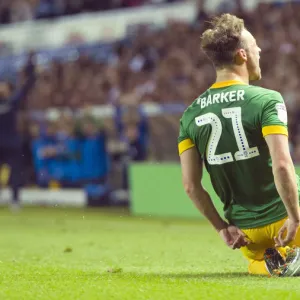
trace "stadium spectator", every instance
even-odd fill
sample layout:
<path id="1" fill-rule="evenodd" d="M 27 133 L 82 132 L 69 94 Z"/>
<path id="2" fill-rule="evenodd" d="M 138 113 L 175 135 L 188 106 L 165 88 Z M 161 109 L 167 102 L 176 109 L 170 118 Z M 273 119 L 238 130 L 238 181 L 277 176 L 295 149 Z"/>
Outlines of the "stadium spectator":
<path id="1" fill-rule="evenodd" d="M 106 182 L 109 170 L 109 155 L 107 151 L 106 134 L 103 128 L 99 128 L 96 123 L 95 119 L 86 117 L 81 120 L 82 127 L 81 131 L 82 133 L 81 172 L 82 183 L 93 183 Z"/>
<path id="2" fill-rule="evenodd" d="M 10 18 L 12 23 L 28 21 L 32 20 L 35 18 L 35 14 L 34 10 L 35 8 L 32 3 L 26 0 L 13 0 L 15 1 L 11 1 L 10 12 Z"/>
<path id="3" fill-rule="evenodd" d="M 11 22 L 10 7 L 10 1 L 8 0 L 2 0 L 4 1 L 0 1 L 0 23 L 5 24 L 7 24 Z"/>
<path id="4" fill-rule="evenodd" d="M 147 156 L 147 149 L 149 136 L 147 119 L 143 113 L 140 108 L 135 105 L 129 105 L 125 106 L 117 105 L 116 108 L 115 123 L 119 133 L 119 137 L 126 145 L 127 150 L 127 154 L 131 161 L 139 161 L 146 160 Z"/>
<path id="5" fill-rule="evenodd" d="M 31 145 L 35 174 L 36 183 L 41 187 L 48 187 L 49 184 L 52 178 L 51 175 L 51 171 L 53 163 L 53 158 L 56 152 L 55 149 L 55 125 L 49 123 L 46 128 L 44 133 L 41 128 L 38 124 L 31 124 L 30 128 L 31 140 Z"/>
<path id="6" fill-rule="evenodd" d="M 18 111 L 22 102 L 33 85 L 35 80 L 35 69 L 33 59 L 33 54 L 30 54 L 25 70 L 22 71 L 21 78 L 22 83 L 14 91 L 11 84 L 4 82 L 0 82 L 0 168 L 3 164 L 7 164 L 10 168 L 10 183 L 12 187 L 13 193 L 12 203 L 11 204 L 13 209 L 18 209 L 19 203 L 19 190 L 22 183 L 22 176 L 23 172 L 22 165 L 22 139 L 17 129 L 17 117 Z"/>
<path id="7" fill-rule="evenodd" d="M 134 93 L 132 94 L 126 95 L 125 99 L 121 99 L 120 103 L 117 103 L 115 107 L 116 108 L 115 119 L 115 126 L 117 130 L 118 134 L 118 138 L 121 142 L 121 147 L 114 154 L 119 154 L 118 159 L 122 167 L 123 179 L 123 184 L 122 185 L 124 189 L 128 189 L 128 166 L 130 162 L 135 161 L 143 161 L 147 159 L 148 151 L 148 145 L 149 135 L 148 122 L 147 118 L 142 111 L 135 101 L 137 99 L 135 96 L 135 100 L 131 100 Z"/>

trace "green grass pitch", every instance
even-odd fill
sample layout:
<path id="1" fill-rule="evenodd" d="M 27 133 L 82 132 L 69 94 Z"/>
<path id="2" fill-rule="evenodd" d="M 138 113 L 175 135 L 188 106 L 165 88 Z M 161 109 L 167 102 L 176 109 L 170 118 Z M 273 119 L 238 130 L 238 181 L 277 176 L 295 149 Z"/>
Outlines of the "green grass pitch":
<path id="1" fill-rule="evenodd" d="M 108 300 L 112 299 L 129 300 L 160 299 L 164 300 L 189 299 L 223 299 L 227 300 L 242 299 L 300 299 L 300 278 L 279 278 L 251 277 L 246 273 L 247 265 L 240 252 L 227 249 L 216 233 L 205 222 L 177 220 L 130 217 L 126 211 L 109 211 L 85 209 L 45 208 L 25 208 L 20 214 L 12 215 L 5 207 L 0 212 L 0 300 L 35 300 L 72 300 L 83 299 L 90 300 L 99 299 Z"/>

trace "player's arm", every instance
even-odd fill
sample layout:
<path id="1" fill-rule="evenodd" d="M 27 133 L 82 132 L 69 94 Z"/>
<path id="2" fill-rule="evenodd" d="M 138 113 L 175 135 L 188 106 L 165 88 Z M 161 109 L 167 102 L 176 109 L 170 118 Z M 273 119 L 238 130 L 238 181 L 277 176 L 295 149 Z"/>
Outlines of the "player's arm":
<path id="1" fill-rule="evenodd" d="M 205 189 L 202 184 L 203 164 L 196 148 L 192 147 L 180 153 L 180 156 L 182 171 L 183 184 L 186 192 L 197 208 L 210 222 L 217 231 L 225 243 L 232 249 L 238 249 L 248 244 L 249 242 L 246 238 L 245 234 L 238 228 L 232 225 L 227 224 L 219 215 L 212 201 L 210 196 Z M 185 145 L 187 146 L 192 143 L 187 140 Z M 179 151 L 183 148 L 179 146 Z"/>
<path id="2" fill-rule="evenodd" d="M 285 206 L 288 216 L 288 220 L 281 229 L 275 239 L 276 246 L 286 246 L 295 239 L 300 223 L 299 200 L 298 190 L 295 169 L 290 155 L 287 135 L 273 134 L 265 137 L 271 155 L 274 178 L 277 190 Z M 282 236 L 286 233 L 285 237 Z"/>
<path id="3" fill-rule="evenodd" d="M 180 157 L 183 183 L 185 191 L 196 207 L 210 222 L 217 231 L 226 244 L 233 249 L 236 249 L 246 245 L 248 242 L 245 238 L 245 236 L 240 229 L 232 225 L 227 224 L 220 216 L 215 208 L 210 196 L 204 188 L 202 184 L 203 164 L 198 151 L 189 135 L 195 135 L 192 128 L 186 129 L 184 122 L 184 116 L 180 122 L 180 132 L 178 140 L 178 148 Z"/>
<path id="4" fill-rule="evenodd" d="M 281 198 L 285 206 L 290 220 L 296 223 L 300 224 L 299 203 L 299 199 L 297 183 L 295 169 L 291 157 L 289 149 L 288 138 L 286 135 L 280 134 L 273 134 L 265 136 L 265 139 L 269 148 L 272 161 L 273 171 L 276 187 Z"/>
<path id="5" fill-rule="evenodd" d="M 279 246 L 285 246 L 294 239 L 300 223 L 299 204 L 299 199 L 295 169 L 292 161 L 289 149 L 287 123 L 287 115 L 285 106 L 281 94 L 277 93 L 272 95 L 271 100 L 267 101 L 263 109 L 262 122 L 262 132 L 268 146 L 271 155 L 274 178 L 277 190 L 285 206 L 288 215 L 289 221 L 279 233 L 277 244 Z M 285 230 L 287 230 L 287 234 L 286 238 L 281 237 Z"/>
<path id="6" fill-rule="evenodd" d="M 213 226 L 218 232 L 225 228 L 229 225 L 221 218 L 213 204 L 210 196 L 204 188 L 201 181 L 203 172 L 203 165 L 200 157 L 196 148 L 193 147 L 181 153 L 180 157 L 182 173 L 182 178 L 185 191 L 194 204 L 197 208 L 210 222 Z"/>

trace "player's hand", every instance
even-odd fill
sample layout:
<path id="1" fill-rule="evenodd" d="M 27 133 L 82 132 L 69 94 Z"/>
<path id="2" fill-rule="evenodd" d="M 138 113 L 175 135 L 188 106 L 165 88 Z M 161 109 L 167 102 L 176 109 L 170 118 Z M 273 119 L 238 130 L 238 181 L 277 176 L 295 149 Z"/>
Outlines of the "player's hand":
<path id="1" fill-rule="evenodd" d="M 296 222 L 289 219 L 288 218 L 282 227 L 279 231 L 277 236 L 274 239 L 275 243 L 275 247 L 284 247 L 291 243 L 296 237 L 297 232 L 299 228 L 299 222 Z"/>
<path id="2" fill-rule="evenodd" d="M 219 231 L 219 233 L 221 237 L 227 245 L 228 246 L 233 249 L 238 249 L 249 244 L 249 240 L 247 239 L 245 234 L 237 227 L 232 225 L 227 225 L 229 226 Z"/>

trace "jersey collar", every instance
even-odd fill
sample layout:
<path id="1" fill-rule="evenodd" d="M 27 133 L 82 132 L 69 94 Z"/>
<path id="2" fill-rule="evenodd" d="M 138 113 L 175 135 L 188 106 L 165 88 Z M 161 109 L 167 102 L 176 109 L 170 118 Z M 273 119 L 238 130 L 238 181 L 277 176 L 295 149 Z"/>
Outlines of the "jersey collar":
<path id="1" fill-rule="evenodd" d="M 210 87 L 213 88 L 220 88 L 227 87 L 233 85 L 247 85 L 247 84 L 241 81 L 235 80 L 227 80 L 229 81 L 224 81 L 215 83 Z"/>

